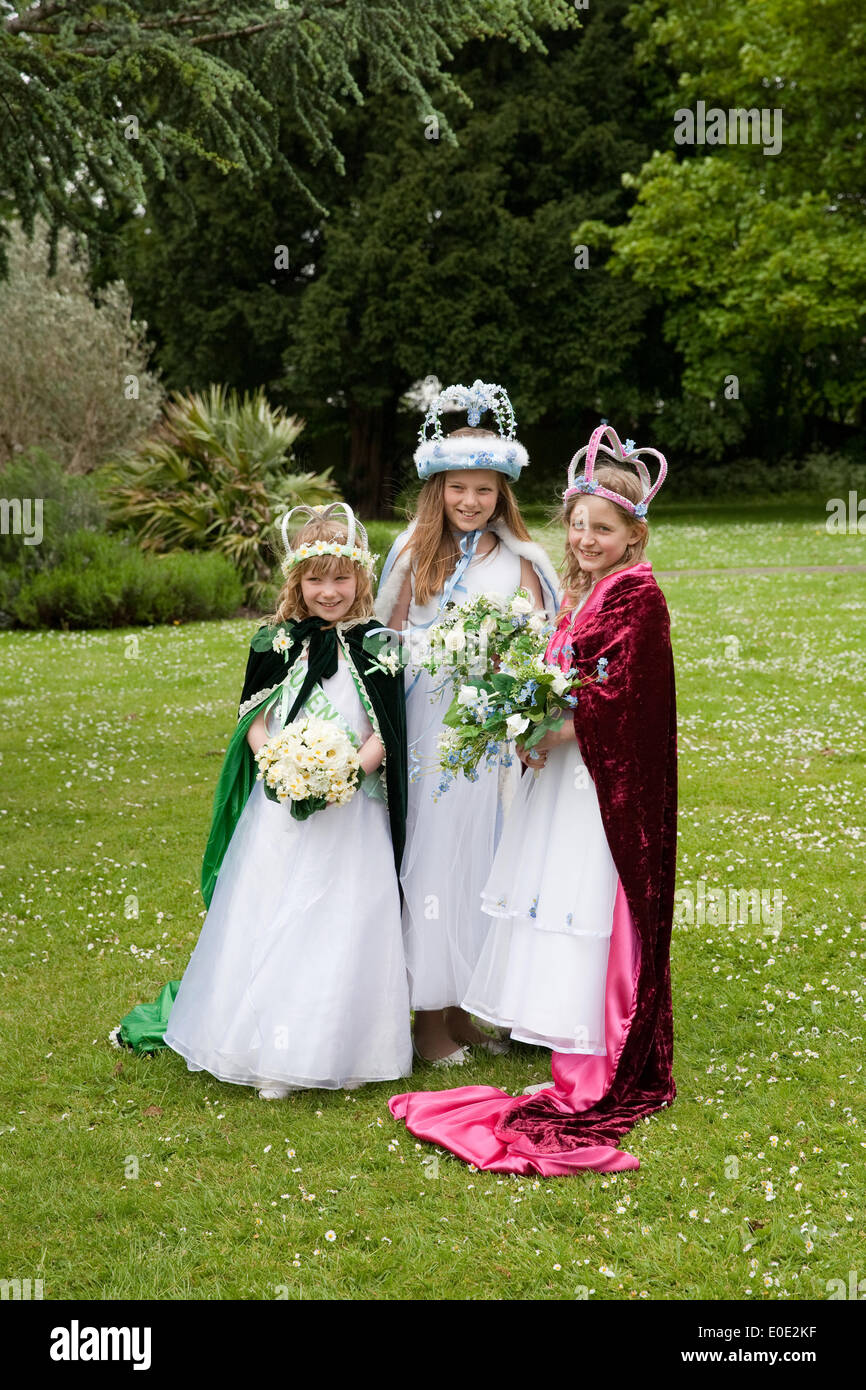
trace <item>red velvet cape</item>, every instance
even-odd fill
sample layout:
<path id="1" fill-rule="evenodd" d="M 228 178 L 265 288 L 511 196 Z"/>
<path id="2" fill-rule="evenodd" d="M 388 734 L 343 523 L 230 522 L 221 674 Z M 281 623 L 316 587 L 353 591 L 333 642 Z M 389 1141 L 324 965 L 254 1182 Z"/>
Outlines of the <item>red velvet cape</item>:
<path id="1" fill-rule="evenodd" d="M 574 663 L 586 678 L 594 677 L 600 658 L 608 660 L 607 681 L 582 686 L 575 711 L 575 733 L 596 789 L 608 843 L 619 876 L 606 995 L 606 1027 L 613 1024 L 608 1059 L 551 1053 L 553 1087 L 515 1099 L 495 1088 L 479 1086 L 392 1096 L 388 1107 L 418 1137 L 444 1146 L 483 1169 L 562 1176 L 585 1167 L 608 1171 L 639 1167 L 638 1158 L 615 1147 L 622 1136 L 640 1119 L 673 1100 L 676 1093 L 672 1073 L 672 1019 L 669 955 L 674 899 L 676 840 L 676 718 L 674 677 L 667 606 L 646 562 L 601 580 L 574 621 L 572 642 Z M 623 929 L 640 944 L 640 958 L 633 976 L 625 965 Z"/>
<path id="2" fill-rule="evenodd" d="M 504 1141 L 520 1139 L 541 1154 L 616 1143 L 637 1121 L 675 1099 L 676 1089 L 672 1074 L 673 1031 L 669 957 L 675 890 L 677 789 L 676 700 L 668 607 L 647 563 L 603 579 L 601 601 L 577 624 L 573 637 L 574 662 L 583 676 L 592 676 L 601 657 L 608 659 L 608 680 L 581 687 L 574 715 L 575 731 L 586 766 L 595 785 L 608 844 L 624 890 L 641 949 L 635 1013 L 608 1090 L 592 1109 L 565 1115 L 542 1094 L 517 1101 L 502 1117 L 495 1134 Z"/>

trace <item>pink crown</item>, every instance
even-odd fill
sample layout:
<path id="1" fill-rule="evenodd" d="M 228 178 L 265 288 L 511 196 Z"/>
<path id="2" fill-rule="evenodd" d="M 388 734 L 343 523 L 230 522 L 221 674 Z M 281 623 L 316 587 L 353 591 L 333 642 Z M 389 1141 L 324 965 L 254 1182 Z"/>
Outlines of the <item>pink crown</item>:
<path id="1" fill-rule="evenodd" d="M 563 495 L 563 502 L 577 494 L 591 494 L 601 496 L 618 504 L 640 519 L 646 516 L 649 503 L 659 490 L 666 476 L 667 466 L 664 456 L 653 448 L 635 449 L 633 441 L 627 439 L 625 448 L 612 427 L 604 423 L 593 432 L 588 445 L 575 453 L 568 467 L 568 485 Z M 604 457 L 618 464 L 633 464 L 641 481 L 643 492 L 643 500 L 635 505 L 627 498 L 595 482 L 593 475 L 596 458 L 600 448 Z M 651 483 L 650 475 L 642 456 L 649 454 L 659 461 L 659 472 L 655 484 Z M 575 470 L 585 456 L 584 472 L 575 480 Z M 608 437 L 611 447 L 600 444 L 604 436 Z"/>

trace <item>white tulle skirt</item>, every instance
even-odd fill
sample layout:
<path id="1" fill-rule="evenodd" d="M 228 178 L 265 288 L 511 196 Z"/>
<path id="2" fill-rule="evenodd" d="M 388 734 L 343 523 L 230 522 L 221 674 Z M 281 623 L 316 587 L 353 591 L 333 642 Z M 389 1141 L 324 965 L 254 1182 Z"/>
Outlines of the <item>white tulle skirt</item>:
<path id="1" fill-rule="evenodd" d="M 461 1003 L 491 925 L 481 909 L 481 893 L 490 872 L 502 823 L 502 811 L 516 791 L 521 769 L 511 745 L 503 745 L 503 757 L 489 767 L 482 758 L 476 783 L 459 774 L 437 800 L 433 798 L 439 781 L 437 739 L 453 692 L 449 686 L 431 701 L 430 694 L 441 681 L 422 669 L 410 672 L 409 687 L 417 673 L 419 677 L 407 696 L 407 727 L 410 746 L 423 771 L 409 783 L 407 836 L 401 872 L 404 938 L 412 1007 L 421 1010 L 434 1010 Z"/>
<path id="2" fill-rule="evenodd" d="M 605 836 L 597 796 L 576 742 L 554 747 L 542 769 L 525 773 L 507 817 L 490 874 L 482 890 L 483 911 L 492 919 L 477 965 L 462 999 L 464 1009 L 510 1030 L 515 1039 L 547 1046 L 560 1053 L 605 1054 L 605 982 L 618 877 Z"/>
<path id="3" fill-rule="evenodd" d="M 165 1042 L 187 1060 L 190 1070 L 206 1070 L 222 1081 L 258 1086 L 276 1084 L 334 1089 L 407 1076 L 411 1071 L 410 1011 L 397 880 L 385 804 L 358 791 L 346 805 L 328 807 L 301 823 L 293 819 L 286 808 L 269 800 L 257 781 L 239 819 L 225 856 L 202 932 L 185 973 L 167 1025 Z M 336 676 L 324 683 L 325 692 L 343 713 L 352 711 L 363 734 L 363 712 L 343 662 Z"/>

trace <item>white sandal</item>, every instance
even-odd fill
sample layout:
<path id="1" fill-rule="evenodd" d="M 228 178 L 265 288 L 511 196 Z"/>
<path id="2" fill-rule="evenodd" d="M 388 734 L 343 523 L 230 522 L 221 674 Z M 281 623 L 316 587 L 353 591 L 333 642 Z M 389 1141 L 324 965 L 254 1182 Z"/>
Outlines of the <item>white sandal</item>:
<path id="1" fill-rule="evenodd" d="M 413 1053 L 421 1061 L 435 1068 L 445 1068 L 464 1065 L 469 1058 L 469 1045 L 464 1045 L 459 1047 L 453 1052 L 437 1059 L 429 1059 L 423 1056 L 418 1049 L 413 1038 Z"/>

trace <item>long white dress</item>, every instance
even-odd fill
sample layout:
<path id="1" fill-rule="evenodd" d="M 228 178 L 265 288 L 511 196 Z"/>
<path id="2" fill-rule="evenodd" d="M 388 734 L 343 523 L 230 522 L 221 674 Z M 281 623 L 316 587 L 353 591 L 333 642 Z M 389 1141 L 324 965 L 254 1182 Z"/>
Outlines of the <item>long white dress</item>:
<path id="1" fill-rule="evenodd" d="M 407 732 L 410 754 L 410 772 L 406 843 L 400 876 L 404 895 L 403 926 L 412 1008 L 431 1011 L 459 1004 L 478 960 L 490 923 L 481 911 L 480 896 L 492 863 L 506 805 L 518 787 L 520 767 L 512 745 L 503 745 L 500 757 L 489 766 L 482 759 L 476 783 L 459 774 L 444 793 L 437 795 L 437 738 L 453 694 L 451 683 L 433 694 L 443 680 L 411 665 L 407 670 Z M 480 592 L 495 592 L 509 596 L 521 585 L 520 557 L 500 542 L 491 552 L 471 560 L 452 599 L 459 603 Z M 414 574 L 408 624 L 427 624 L 437 615 L 439 595 L 422 606 L 415 602 Z M 423 771 L 416 777 L 411 770 L 417 759 Z"/>
<path id="2" fill-rule="evenodd" d="M 596 791 L 576 741 L 554 746 L 541 769 L 526 772 L 511 806 L 488 879 L 481 890 L 483 912 L 493 918 L 476 967 L 462 999 L 464 1009 L 510 1030 L 513 1038 L 567 1053 L 605 1054 L 605 985 L 618 877 L 605 834 Z"/>
<path id="3" fill-rule="evenodd" d="M 185 1058 L 190 1070 L 206 1070 L 222 1081 L 263 1087 L 273 1084 L 334 1089 L 409 1075 L 412 1061 L 409 1001 L 398 889 L 386 807 L 359 789 L 347 804 L 327 806 L 302 823 L 293 819 L 287 808 L 266 798 L 261 781 L 255 783 L 228 846 L 202 931 L 180 986 L 166 1029 L 165 1043 Z M 325 694 L 363 741 L 373 732 L 342 653 L 336 674 L 321 683 Z M 269 734 L 280 726 L 275 708 L 266 717 Z"/>

